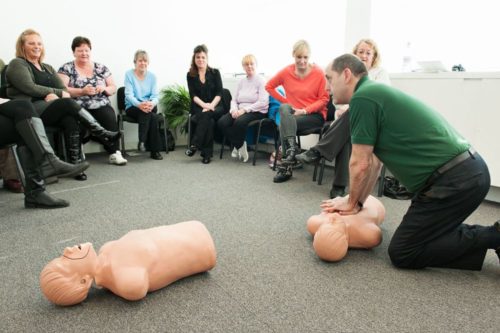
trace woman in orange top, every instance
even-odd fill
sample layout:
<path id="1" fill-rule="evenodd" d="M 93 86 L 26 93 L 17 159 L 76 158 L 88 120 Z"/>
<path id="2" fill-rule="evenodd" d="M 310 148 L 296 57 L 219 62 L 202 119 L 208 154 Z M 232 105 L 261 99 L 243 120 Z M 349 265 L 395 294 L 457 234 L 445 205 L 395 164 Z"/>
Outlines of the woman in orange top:
<path id="1" fill-rule="evenodd" d="M 274 182 L 278 183 L 283 182 L 291 178 L 292 174 L 292 166 L 295 162 L 295 155 L 298 154 L 298 146 L 296 140 L 297 131 L 301 131 L 322 126 L 326 118 L 326 105 L 329 99 L 328 93 L 326 89 L 326 81 L 323 70 L 316 65 L 309 63 L 310 51 L 309 44 L 304 40 L 299 40 L 293 47 L 293 56 L 295 60 L 294 64 L 287 66 L 270 79 L 266 85 L 266 89 L 270 95 L 282 103 L 279 110 L 281 120 L 279 125 L 281 141 L 284 154 L 282 161 L 282 167 L 280 167 L 277 174 L 274 178 Z M 284 97 L 275 90 L 280 86 L 284 88 L 286 96 Z"/>

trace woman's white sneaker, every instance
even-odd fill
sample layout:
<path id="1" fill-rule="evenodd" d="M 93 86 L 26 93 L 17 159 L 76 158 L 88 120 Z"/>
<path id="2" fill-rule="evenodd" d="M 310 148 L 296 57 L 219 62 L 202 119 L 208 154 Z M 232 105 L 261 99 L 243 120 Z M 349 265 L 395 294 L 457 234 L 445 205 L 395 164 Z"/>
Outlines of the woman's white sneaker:
<path id="1" fill-rule="evenodd" d="M 234 147 L 232 152 L 231 155 L 232 158 L 237 158 L 239 157 L 238 150 L 238 149 Z"/>
<path id="2" fill-rule="evenodd" d="M 116 152 L 110 155 L 109 156 L 109 162 L 110 164 L 121 165 L 125 165 L 127 162 L 128 161 L 124 158 L 123 157 L 120 151 L 116 151 Z"/>
<path id="3" fill-rule="evenodd" d="M 249 158 L 249 154 L 248 154 L 246 141 L 245 140 L 241 148 L 238 149 L 238 154 L 240 158 L 245 163 L 247 162 Z"/>

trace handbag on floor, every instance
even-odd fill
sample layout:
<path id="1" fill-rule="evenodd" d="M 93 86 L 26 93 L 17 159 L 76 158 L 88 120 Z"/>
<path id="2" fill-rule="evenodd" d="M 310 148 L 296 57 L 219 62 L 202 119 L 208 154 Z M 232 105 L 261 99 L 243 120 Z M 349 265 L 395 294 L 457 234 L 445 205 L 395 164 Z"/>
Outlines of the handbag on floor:
<path id="1" fill-rule="evenodd" d="M 384 179 L 384 190 L 383 194 L 388 197 L 391 198 L 401 200 L 407 200 L 411 199 L 413 195 L 407 190 L 405 186 L 400 183 L 397 179 L 391 176 L 386 176 Z"/>

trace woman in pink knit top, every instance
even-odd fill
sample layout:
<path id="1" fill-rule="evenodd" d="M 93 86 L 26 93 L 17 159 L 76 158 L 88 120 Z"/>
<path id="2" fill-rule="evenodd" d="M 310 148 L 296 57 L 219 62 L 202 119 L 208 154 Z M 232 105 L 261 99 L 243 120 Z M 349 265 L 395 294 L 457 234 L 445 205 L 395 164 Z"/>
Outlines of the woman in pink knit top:
<path id="1" fill-rule="evenodd" d="M 278 183 L 283 182 L 291 178 L 292 174 L 292 165 L 296 162 L 295 155 L 298 154 L 298 146 L 296 140 L 297 131 L 301 131 L 322 126 L 326 118 L 326 105 L 329 99 L 328 93 L 326 89 L 326 81 L 324 73 L 322 69 L 316 65 L 309 63 L 310 49 L 309 44 L 304 40 L 300 40 L 293 46 L 293 55 L 295 62 L 279 71 L 274 77 L 269 80 L 265 87 L 269 94 L 278 100 L 282 103 L 279 110 L 281 120 L 279 125 L 281 142 L 283 149 L 284 155 L 282 159 L 282 165 L 274 178 L 274 182 Z M 285 98 L 275 90 L 280 86 L 284 88 L 286 94 Z"/>

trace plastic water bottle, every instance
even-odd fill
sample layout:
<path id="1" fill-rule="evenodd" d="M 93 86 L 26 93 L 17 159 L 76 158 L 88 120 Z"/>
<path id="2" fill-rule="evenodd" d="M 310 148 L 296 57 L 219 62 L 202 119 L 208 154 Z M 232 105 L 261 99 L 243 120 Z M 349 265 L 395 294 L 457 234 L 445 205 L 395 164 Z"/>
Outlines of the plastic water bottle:
<path id="1" fill-rule="evenodd" d="M 406 46 L 405 51 L 403 55 L 402 72 L 411 72 L 413 68 L 413 54 L 410 41 L 408 42 Z"/>

